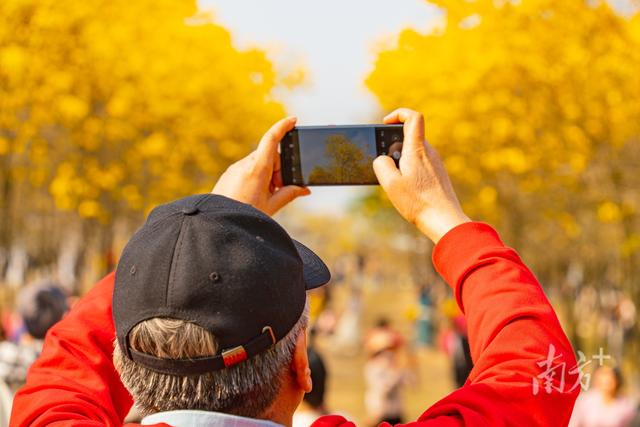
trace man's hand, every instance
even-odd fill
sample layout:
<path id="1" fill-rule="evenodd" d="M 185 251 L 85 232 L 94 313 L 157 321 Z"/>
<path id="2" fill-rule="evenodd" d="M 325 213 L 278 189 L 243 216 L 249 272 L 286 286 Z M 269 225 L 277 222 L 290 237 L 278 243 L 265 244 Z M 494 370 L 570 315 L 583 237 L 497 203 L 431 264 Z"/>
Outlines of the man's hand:
<path id="1" fill-rule="evenodd" d="M 380 156 L 375 159 L 373 166 L 378 180 L 394 206 L 405 219 L 414 224 L 435 243 L 454 227 L 470 220 L 463 212 L 441 160 L 435 149 L 426 143 L 424 136 L 424 120 L 422 115 L 414 111 L 402 108 L 395 111 L 384 118 L 384 124 L 404 123 L 404 138 L 399 170 L 390 156 Z"/>
<path id="2" fill-rule="evenodd" d="M 296 117 L 290 117 L 279 121 L 270 128 L 260 141 L 256 150 L 244 158 L 233 164 L 225 171 L 216 184 L 212 193 L 222 195 L 251 205 L 269 215 L 273 215 L 281 208 L 296 198 L 310 194 L 307 188 L 295 186 L 283 186 L 280 170 L 280 157 L 278 151 L 278 145 L 287 132 L 295 127 Z"/>

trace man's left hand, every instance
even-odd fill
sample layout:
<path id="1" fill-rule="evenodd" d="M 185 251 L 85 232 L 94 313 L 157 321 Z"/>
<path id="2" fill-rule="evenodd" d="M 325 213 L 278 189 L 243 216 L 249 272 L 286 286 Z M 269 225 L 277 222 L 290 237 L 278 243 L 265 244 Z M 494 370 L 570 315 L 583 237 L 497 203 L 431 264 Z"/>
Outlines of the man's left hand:
<path id="1" fill-rule="evenodd" d="M 273 215 L 281 208 L 298 197 L 310 194 L 310 189 L 292 185 L 284 186 L 282 180 L 280 169 L 280 157 L 278 151 L 278 145 L 288 131 L 294 128 L 296 121 L 296 117 L 289 117 L 279 121 L 268 130 L 259 143 L 257 149 L 244 158 L 233 164 L 225 171 L 216 184 L 212 193 L 222 195 L 253 206 L 269 215 Z"/>

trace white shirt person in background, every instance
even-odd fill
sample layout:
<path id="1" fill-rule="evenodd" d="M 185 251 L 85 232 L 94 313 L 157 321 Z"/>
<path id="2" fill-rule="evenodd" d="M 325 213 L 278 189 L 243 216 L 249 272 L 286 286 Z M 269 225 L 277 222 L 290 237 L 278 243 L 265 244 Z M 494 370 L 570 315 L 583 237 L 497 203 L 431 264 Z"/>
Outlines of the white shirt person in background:
<path id="1" fill-rule="evenodd" d="M 576 402 L 569 427 L 630 427 L 637 413 L 637 404 L 627 397 L 621 394 L 622 380 L 620 370 L 606 366 L 598 368 L 594 375 L 594 388 L 581 394 Z"/>

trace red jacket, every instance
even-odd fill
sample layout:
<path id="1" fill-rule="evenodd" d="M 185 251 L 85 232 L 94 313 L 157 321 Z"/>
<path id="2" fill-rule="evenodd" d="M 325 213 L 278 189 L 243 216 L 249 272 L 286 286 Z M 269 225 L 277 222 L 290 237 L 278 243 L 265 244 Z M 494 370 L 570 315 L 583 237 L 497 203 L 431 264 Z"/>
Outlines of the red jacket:
<path id="1" fill-rule="evenodd" d="M 553 310 L 536 279 L 513 250 L 505 246 L 491 227 L 480 223 L 468 223 L 457 227 L 442 238 L 434 250 L 433 261 L 438 271 L 453 288 L 458 303 L 465 314 L 474 366 L 466 384 L 429 408 L 411 425 L 417 427 L 440 426 L 564 426 L 568 423 L 575 399 L 580 389 L 577 376 L 569 373 L 577 365 L 572 348 L 561 328 Z M 123 386 L 112 364 L 112 353 L 115 334 L 111 310 L 114 274 L 110 274 L 97 284 L 60 323 L 51 329 L 46 338 L 42 354 L 29 371 L 26 385 L 19 391 L 14 401 L 11 426 L 75 425 L 80 426 L 119 426 L 132 404 L 131 397 Z M 353 426 L 340 416 L 325 416 L 314 422 L 313 427 Z M 546 362 L 553 347 L 555 359 Z"/>

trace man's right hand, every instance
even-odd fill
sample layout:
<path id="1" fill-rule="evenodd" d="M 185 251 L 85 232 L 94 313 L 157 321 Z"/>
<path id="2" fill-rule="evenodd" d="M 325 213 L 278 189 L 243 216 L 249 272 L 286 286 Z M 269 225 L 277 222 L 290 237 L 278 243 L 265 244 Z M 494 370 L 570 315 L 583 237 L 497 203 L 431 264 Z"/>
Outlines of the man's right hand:
<path id="1" fill-rule="evenodd" d="M 296 121 L 295 116 L 280 120 L 274 124 L 265 134 L 259 143 L 257 149 L 244 158 L 231 165 L 222 175 L 211 193 L 222 195 L 244 203 L 249 204 L 271 216 L 284 206 L 296 198 L 310 194 L 310 189 L 292 185 L 283 186 L 280 168 L 280 157 L 278 153 L 278 145 L 287 132 L 294 128 Z"/>
<path id="2" fill-rule="evenodd" d="M 426 143 L 424 135 L 424 120 L 422 114 L 402 107 L 383 118 L 385 124 L 404 123 L 404 138 L 399 170 L 396 166 L 392 158 L 388 156 L 379 156 L 373 163 L 374 170 L 381 185 L 396 209 L 408 221 L 414 224 L 436 244 L 450 229 L 470 220 L 463 212 L 452 186 L 449 177 L 439 156 L 435 149 Z"/>

